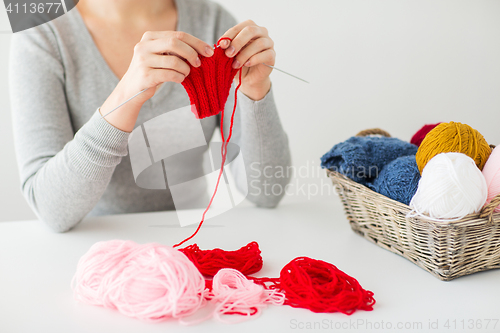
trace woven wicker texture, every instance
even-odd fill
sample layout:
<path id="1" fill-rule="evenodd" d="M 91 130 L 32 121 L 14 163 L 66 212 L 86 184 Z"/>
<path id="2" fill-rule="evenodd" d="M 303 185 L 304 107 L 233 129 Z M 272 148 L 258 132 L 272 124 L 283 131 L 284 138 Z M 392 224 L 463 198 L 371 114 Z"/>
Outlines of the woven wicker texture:
<path id="1" fill-rule="evenodd" d="M 341 200 L 347 217 L 353 230 L 375 244 L 390 251 L 403 256 L 440 279 L 448 281 L 458 277 L 489 269 L 500 268 L 500 213 L 493 213 L 494 205 L 500 203 L 500 197 L 495 198 L 490 205 L 485 206 L 481 214 L 471 214 L 458 221 L 437 222 L 418 217 L 407 218 L 410 207 L 379 194 L 337 172 L 328 170 L 327 174 L 331 179 Z"/>
<path id="2" fill-rule="evenodd" d="M 494 213 L 494 209 L 500 204 L 500 194 L 496 197 L 477 214 L 471 214 L 457 221 L 438 222 L 419 217 L 406 218 L 406 215 L 411 211 L 410 207 L 373 191 L 367 187 L 357 183 L 335 171 L 327 170 L 327 174 L 331 179 L 342 202 L 348 220 L 353 230 L 365 238 L 379 246 L 406 258 L 440 279 L 447 281 L 466 275 L 491 269 L 500 268 L 500 213 Z M 386 131 L 377 128 L 362 131 L 356 136 L 363 136 L 376 134 L 391 137 Z"/>

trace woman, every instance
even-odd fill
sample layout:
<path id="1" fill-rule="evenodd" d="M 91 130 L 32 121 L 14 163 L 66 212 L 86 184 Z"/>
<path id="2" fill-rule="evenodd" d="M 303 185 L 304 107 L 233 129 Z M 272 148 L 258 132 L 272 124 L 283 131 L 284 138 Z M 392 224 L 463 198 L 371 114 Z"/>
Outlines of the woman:
<path id="1" fill-rule="evenodd" d="M 263 64 L 274 65 L 275 57 L 273 42 L 266 29 L 248 21 L 238 24 L 220 5 L 204 0 L 82 0 L 75 9 L 55 20 L 12 37 L 10 87 L 16 148 L 23 193 L 38 217 L 59 233 L 69 230 L 86 216 L 174 209 L 171 192 L 143 189 L 135 184 L 127 149 L 128 138 L 133 128 L 163 113 L 189 105 L 188 96 L 180 84 L 189 73 L 190 66 L 200 66 L 200 56 L 209 57 L 213 55 L 213 45 L 221 36 L 232 39 L 221 43 L 226 55 L 234 59 L 233 68 L 242 68 L 242 79 L 235 119 L 233 142 L 241 147 L 249 180 L 258 180 L 251 185 L 248 198 L 258 206 L 275 207 L 281 198 L 289 177 L 276 177 L 269 170 L 285 168 L 291 163 L 287 137 L 281 125 L 273 98 L 269 76 L 271 69 Z M 218 124 L 218 116 L 200 120 L 208 142 Z M 150 88 L 106 117 L 101 117 L 138 92 Z M 269 191 L 276 183 L 282 191 Z M 176 144 L 174 138 L 165 144 Z"/>

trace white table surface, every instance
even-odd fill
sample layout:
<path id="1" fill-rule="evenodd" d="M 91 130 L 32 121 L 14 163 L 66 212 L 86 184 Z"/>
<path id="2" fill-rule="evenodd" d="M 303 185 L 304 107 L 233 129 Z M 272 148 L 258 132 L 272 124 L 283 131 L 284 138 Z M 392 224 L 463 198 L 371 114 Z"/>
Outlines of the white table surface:
<path id="1" fill-rule="evenodd" d="M 333 197 L 286 200 L 276 209 L 259 209 L 246 204 L 208 221 L 194 240 L 203 250 L 218 247 L 228 250 L 236 249 L 254 240 L 260 244 L 265 267 L 256 276 L 278 277 L 281 268 L 296 256 L 306 256 L 330 262 L 357 279 L 364 288 L 374 292 L 377 303 L 372 312 L 358 311 L 351 316 L 340 314 L 316 314 L 304 309 L 270 306 L 259 317 L 240 324 L 228 325 L 211 320 L 195 326 L 182 326 L 175 320 L 154 324 L 146 323 L 122 315 L 116 311 L 77 303 L 73 298 L 70 283 L 79 259 L 95 242 L 114 239 L 130 239 L 140 243 L 155 242 L 173 245 L 193 232 L 194 227 L 179 228 L 175 212 L 149 213 L 112 216 L 86 219 L 72 231 L 62 234 L 53 233 L 39 221 L 11 222 L 0 222 L 0 332 L 123 332 L 295 332 L 299 331 L 378 332 L 500 332 L 500 270 L 478 273 L 448 282 L 441 281 L 402 257 L 380 248 L 351 231 L 338 199 Z"/>

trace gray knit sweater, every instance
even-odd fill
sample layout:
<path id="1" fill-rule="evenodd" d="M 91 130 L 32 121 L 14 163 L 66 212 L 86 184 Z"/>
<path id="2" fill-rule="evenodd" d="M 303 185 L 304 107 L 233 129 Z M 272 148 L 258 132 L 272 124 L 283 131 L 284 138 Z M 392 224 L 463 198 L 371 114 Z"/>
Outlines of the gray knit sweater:
<path id="1" fill-rule="evenodd" d="M 175 208 L 170 190 L 141 189 L 135 182 L 127 147 L 130 134 L 119 130 L 111 125 L 96 111 L 111 93 L 119 81 L 107 64 L 94 43 L 78 11 L 74 9 L 64 16 L 35 28 L 14 35 L 12 39 L 10 65 L 10 88 L 15 141 L 22 191 L 26 199 L 38 217 L 53 229 L 60 232 L 69 230 L 88 215 L 95 215 L 170 210 Z M 239 93 L 232 141 L 240 146 L 244 159 L 248 181 L 252 181 L 247 199 L 262 207 L 275 207 L 285 191 L 269 191 L 274 186 L 284 188 L 289 179 L 285 172 L 276 177 L 272 170 L 284 169 L 291 164 L 287 137 L 281 125 L 271 90 L 263 100 L 256 102 Z M 212 44 L 229 28 L 235 25 L 235 19 L 219 5 L 206 0 L 177 0 L 178 16 L 177 30 L 184 31 Z M 189 98 L 181 85 L 167 81 L 158 91 L 155 96 L 144 104 L 139 115 L 136 126 L 167 112 L 189 105 Z M 200 120 L 204 134 L 209 142 L 220 120 L 217 116 Z M 186 162 L 185 171 L 198 174 L 202 160 L 197 158 Z M 230 95 L 225 109 L 231 111 L 234 96 Z M 175 137 L 168 138 L 168 133 L 164 144 L 176 144 Z M 224 118 L 224 133 L 229 126 L 228 117 Z"/>

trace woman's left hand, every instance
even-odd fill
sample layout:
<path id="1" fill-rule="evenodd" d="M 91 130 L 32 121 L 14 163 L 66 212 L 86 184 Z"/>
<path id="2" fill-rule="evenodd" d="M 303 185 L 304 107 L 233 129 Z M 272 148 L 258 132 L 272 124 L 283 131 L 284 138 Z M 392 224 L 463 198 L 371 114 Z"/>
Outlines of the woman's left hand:
<path id="1" fill-rule="evenodd" d="M 258 26 L 253 21 L 249 20 L 237 25 L 227 31 L 221 38 L 228 37 L 233 41 L 226 40 L 220 41 L 220 47 L 226 50 L 225 52 L 228 57 L 234 58 L 233 68 L 242 68 L 242 83 L 239 90 L 253 100 L 259 100 L 265 97 L 269 91 L 271 86 L 271 82 L 269 76 L 272 69 L 262 64 L 274 66 L 276 54 L 274 48 L 274 42 L 269 36 L 266 28 Z"/>

